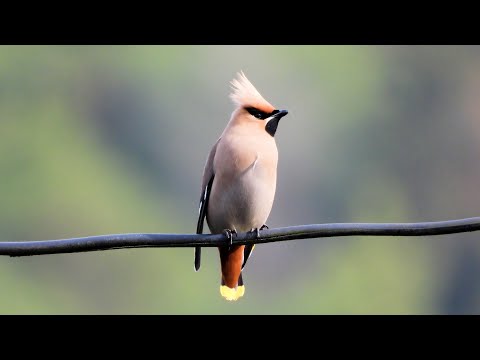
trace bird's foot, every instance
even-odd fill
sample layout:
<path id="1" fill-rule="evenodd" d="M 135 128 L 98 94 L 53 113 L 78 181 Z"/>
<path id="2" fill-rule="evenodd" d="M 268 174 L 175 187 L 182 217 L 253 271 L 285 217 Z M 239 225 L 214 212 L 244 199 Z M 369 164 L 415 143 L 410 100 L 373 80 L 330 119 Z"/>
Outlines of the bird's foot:
<path id="1" fill-rule="evenodd" d="M 223 234 L 227 237 L 229 246 L 229 249 L 233 244 L 233 234 L 237 235 L 237 231 L 234 229 L 224 229 L 223 232 Z"/>
<path id="2" fill-rule="evenodd" d="M 255 232 L 256 236 L 255 237 L 257 240 L 260 236 L 260 230 L 269 229 L 269 227 L 265 224 L 263 225 L 259 228 L 253 228 L 248 232 Z"/>

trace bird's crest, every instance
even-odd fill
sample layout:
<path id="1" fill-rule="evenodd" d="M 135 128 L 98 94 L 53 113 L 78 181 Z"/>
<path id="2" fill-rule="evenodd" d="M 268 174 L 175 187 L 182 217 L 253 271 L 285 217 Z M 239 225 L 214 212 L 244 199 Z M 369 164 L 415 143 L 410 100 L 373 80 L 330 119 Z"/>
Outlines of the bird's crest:
<path id="1" fill-rule="evenodd" d="M 275 109 L 269 102 L 265 100 L 262 96 L 247 78 L 242 70 L 241 72 L 237 74 L 237 78 L 233 79 L 231 82 L 232 88 L 232 92 L 230 95 L 230 97 L 235 104 L 240 107 L 254 107 L 262 111 L 269 113 Z"/>

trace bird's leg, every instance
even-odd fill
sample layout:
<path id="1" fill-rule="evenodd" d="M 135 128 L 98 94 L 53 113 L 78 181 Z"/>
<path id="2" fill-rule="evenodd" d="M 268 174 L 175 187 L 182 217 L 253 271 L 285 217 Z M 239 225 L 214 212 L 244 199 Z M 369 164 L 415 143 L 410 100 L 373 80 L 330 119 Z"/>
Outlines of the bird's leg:
<path id="1" fill-rule="evenodd" d="M 225 229 L 224 228 L 223 233 L 227 238 L 229 242 L 229 250 L 233 243 L 233 234 L 237 235 L 237 231 L 234 229 Z"/>
<path id="2" fill-rule="evenodd" d="M 255 232 L 256 234 L 255 238 L 258 239 L 260 236 L 260 230 L 269 229 L 269 227 L 265 224 L 263 225 L 259 228 L 253 228 L 248 232 Z"/>

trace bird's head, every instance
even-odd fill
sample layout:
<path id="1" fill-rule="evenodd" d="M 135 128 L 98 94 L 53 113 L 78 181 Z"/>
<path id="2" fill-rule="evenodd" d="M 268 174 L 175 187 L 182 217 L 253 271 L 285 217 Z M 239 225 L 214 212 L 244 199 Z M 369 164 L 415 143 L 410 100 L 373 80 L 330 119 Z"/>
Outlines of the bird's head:
<path id="1" fill-rule="evenodd" d="M 262 97 L 262 96 L 246 77 L 243 72 L 239 72 L 236 79 L 231 80 L 232 90 L 230 97 L 237 107 L 232 116 L 231 122 L 234 124 L 248 125 L 248 127 L 257 127 L 262 128 L 273 137 L 275 135 L 279 121 L 282 117 L 288 114 L 288 110 L 278 110 Z"/>

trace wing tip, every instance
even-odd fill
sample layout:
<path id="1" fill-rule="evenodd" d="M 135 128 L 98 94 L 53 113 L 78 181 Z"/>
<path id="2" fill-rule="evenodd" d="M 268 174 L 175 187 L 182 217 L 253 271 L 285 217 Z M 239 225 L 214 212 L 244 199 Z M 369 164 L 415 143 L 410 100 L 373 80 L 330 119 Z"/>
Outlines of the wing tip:
<path id="1" fill-rule="evenodd" d="M 194 268 L 195 272 L 198 272 L 200 268 L 201 262 L 201 247 L 197 246 L 196 248 L 195 246 L 194 257 Z"/>

